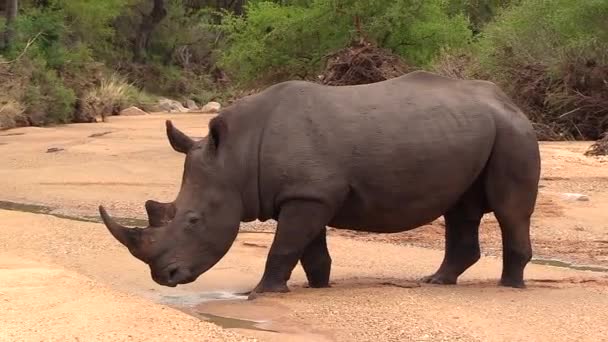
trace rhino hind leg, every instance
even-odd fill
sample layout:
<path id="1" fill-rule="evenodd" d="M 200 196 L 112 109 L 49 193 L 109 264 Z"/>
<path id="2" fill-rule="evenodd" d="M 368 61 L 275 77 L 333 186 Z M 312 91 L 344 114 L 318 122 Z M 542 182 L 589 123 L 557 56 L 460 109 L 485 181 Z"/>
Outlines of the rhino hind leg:
<path id="1" fill-rule="evenodd" d="M 289 292 L 287 284 L 293 270 L 302 257 L 304 258 L 305 269 L 308 268 L 307 274 L 314 275 L 313 279 L 323 285 L 324 280 L 329 273 L 328 264 L 319 263 L 322 259 L 312 260 L 312 250 L 322 250 L 323 244 L 326 250 L 325 235 L 321 236 L 330 218 L 330 210 L 322 204 L 312 201 L 291 201 L 281 206 L 276 233 L 267 258 L 264 272 L 261 280 L 251 293 L 249 298 L 255 298 L 256 294 L 267 292 Z"/>
<path id="2" fill-rule="evenodd" d="M 529 234 L 530 218 L 517 218 L 510 215 L 497 215 L 498 220 L 500 225 L 503 238 L 503 268 L 500 283 L 502 286 L 518 288 L 525 288 L 524 277 L 524 270 L 527 264 L 531 260 L 532 254 L 532 249 Z"/>
<path id="3" fill-rule="evenodd" d="M 484 212 L 484 202 L 483 191 L 479 186 L 479 182 L 476 183 L 455 206 L 444 215 L 446 224 L 445 237 L 445 247 L 444 258 L 438 270 L 433 274 L 422 278 L 422 282 L 433 284 L 456 284 L 458 277 L 479 260 L 480 256 L 479 231 L 480 222 Z"/>
<path id="4" fill-rule="evenodd" d="M 306 248 L 300 259 L 300 261 L 305 272 L 310 288 L 322 288 L 329 287 L 329 283 L 331 267 L 331 258 L 327 246 L 326 235 L 327 231 L 324 227 L 321 232 Z"/>
<path id="5" fill-rule="evenodd" d="M 534 171 L 529 178 L 510 179 L 512 177 L 498 177 L 489 179 L 488 190 L 488 196 L 501 230 L 503 251 L 503 266 L 500 285 L 508 287 L 525 288 L 524 277 L 524 269 L 532 257 L 532 249 L 530 235 L 531 216 L 534 210 L 537 193 L 537 183 L 534 179 Z"/>
<path id="6" fill-rule="evenodd" d="M 500 285 L 517 288 L 525 288 L 524 277 L 524 270 L 532 257 L 532 248 L 530 238 L 530 221 L 535 208 L 538 191 L 538 185 L 540 177 L 540 154 L 537 141 L 533 133 L 526 136 L 520 136 L 516 139 L 505 135 L 499 135 L 488 168 L 486 183 L 486 192 L 489 204 L 496 217 L 501 229 L 503 252 L 503 267 Z"/>

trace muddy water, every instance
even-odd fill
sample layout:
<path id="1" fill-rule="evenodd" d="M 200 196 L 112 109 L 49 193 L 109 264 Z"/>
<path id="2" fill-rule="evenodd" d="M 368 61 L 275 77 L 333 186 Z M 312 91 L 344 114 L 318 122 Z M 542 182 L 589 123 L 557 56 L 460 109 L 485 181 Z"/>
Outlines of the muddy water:
<path id="1" fill-rule="evenodd" d="M 213 292 L 191 293 L 180 295 L 160 295 L 156 302 L 176 308 L 188 314 L 213 323 L 223 328 L 230 329 L 232 328 L 273 332 L 278 333 L 278 331 L 261 327 L 262 324 L 270 324 L 271 320 L 256 320 L 230 317 L 206 312 L 204 310 L 206 303 L 217 301 L 229 301 L 233 304 L 247 300 L 247 296 L 222 291 L 220 292 L 217 291 Z"/>
<path id="2" fill-rule="evenodd" d="M 278 333 L 279 331 L 261 328 L 259 325 L 264 323 L 267 321 L 256 321 L 240 319 L 232 318 L 221 316 L 200 312 L 194 314 L 202 318 L 223 328 L 229 329 L 232 328 L 254 330 L 271 332 Z"/>

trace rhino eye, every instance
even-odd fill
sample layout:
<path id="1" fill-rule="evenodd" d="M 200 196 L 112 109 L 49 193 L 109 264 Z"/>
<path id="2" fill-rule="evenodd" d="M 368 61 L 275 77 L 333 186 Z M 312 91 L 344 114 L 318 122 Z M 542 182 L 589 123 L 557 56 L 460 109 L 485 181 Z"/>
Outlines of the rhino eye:
<path id="1" fill-rule="evenodd" d="M 199 218 L 195 216 L 191 216 L 188 220 L 189 224 L 194 224 L 198 223 L 200 219 Z"/>

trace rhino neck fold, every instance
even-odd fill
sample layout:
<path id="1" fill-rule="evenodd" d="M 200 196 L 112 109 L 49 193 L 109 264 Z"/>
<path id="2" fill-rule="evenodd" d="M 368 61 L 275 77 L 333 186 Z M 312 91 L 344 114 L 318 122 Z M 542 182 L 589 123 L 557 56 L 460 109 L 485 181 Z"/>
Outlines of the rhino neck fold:
<path id="1" fill-rule="evenodd" d="M 262 111 L 251 103 L 254 99 L 248 97 L 239 100 L 222 111 L 221 115 L 226 121 L 229 127 L 229 152 L 231 156 L 228 161 L 229 167 L 238 170 L 233 174 L 238 177 L 232 181 L 239 187 L 238 191 L 241 197 L 242 207 L 239 219 L 243 222 L 248 222 L 256 220 L 260 217 L 261 210 L 260 209 L 260 179 L 259 174 L 261 166 L 260 164 L 261 144 L 263 137 L 264 127 L 268 116 Z"/>

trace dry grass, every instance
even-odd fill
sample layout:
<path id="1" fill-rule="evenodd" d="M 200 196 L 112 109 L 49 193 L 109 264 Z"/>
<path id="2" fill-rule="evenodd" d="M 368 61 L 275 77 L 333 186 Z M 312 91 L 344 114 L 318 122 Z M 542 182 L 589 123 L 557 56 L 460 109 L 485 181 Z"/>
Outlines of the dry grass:
<path id="1" fill-rule="evenodd" d="M 24 114 L 25 110 L 21 104 L 13 100 L 6 101 L 0 101 L 0 129 L 6 129 L 27 125 L 27 119 Z"/>
<path id="2" fill-rule="evenodd" d="M 473 78 L 471 69 L 473 64 L 473 58 L 470 53 L 462 52 L 452 52 L 444 51 L 432 65 L 432 71 L 444 76 L 457 79 L 468 79 Z"/>
<path id="3" fill-rule="evenodd" d="M 106 116 L 115 114 L 121 110 L 129 101 L 135 88 L 122 77 L 116 74 L 112 74 L 109 78 L 103 78 L 98 87 L 92 89 L 85 94 L 82 99 L 82 113 L 85 118 L 96 118 L 101 117 L 104 121 Z"/>

